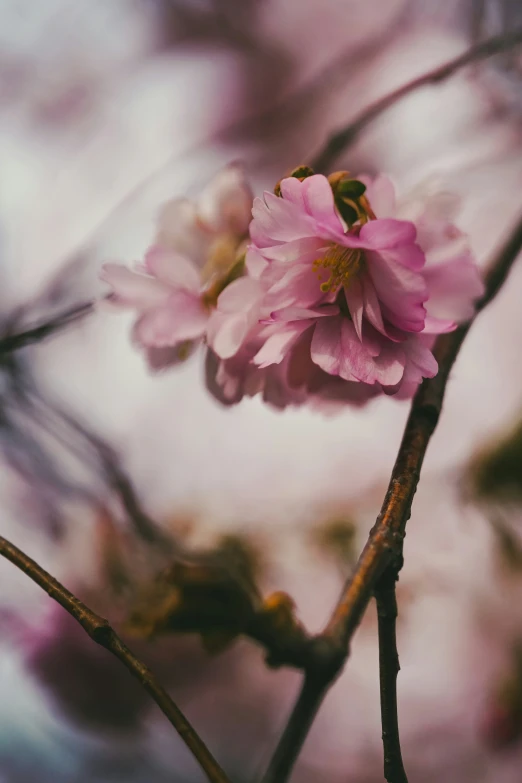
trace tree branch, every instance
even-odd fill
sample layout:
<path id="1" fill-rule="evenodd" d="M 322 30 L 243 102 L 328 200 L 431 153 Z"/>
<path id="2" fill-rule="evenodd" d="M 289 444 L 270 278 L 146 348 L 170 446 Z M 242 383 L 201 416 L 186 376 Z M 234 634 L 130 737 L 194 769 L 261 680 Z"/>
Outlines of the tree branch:
<path id="1" fill-rule="evenodd" d="M 303 689 L 274 755 L 263 783 L 283 783 L 287 780 L 313 720 L 328 689 L 342 669 L 349 653 L 349 644 L 373 593 L 388 567 L 395 576 L 402 562 L 402 544 L 426 449 L 440 416 L 447 380 L 461 346 L 476 316 L 495 296 L 504 282 L 522 247 L 522 214 L 511 234 L 491 263 L 485 276 L 485 293 L 478 303 L 474 317 L 455 331 L 439 337 L 433 351 L 439 365 L 439 372 L 434 378 L 425 380 L 415 395 L 381 511 L 350 579 L 346 582 L 339 601 L 324 632 L 315 639 L 316 647 L 321 644 L 322 656 L 314 656 L 312 663 L 316 678 L 322 669 L 325 674 L 320 686 L 313 687 L 306 678 Z M 389 673 L 386 661 L 386 683 L 384 732 L 390 730 L 396 696 L 394 682 L 392 694 L 389 690 Z M 397 765 L 400 756 L 399 745 L 395 744 L 387 769 L 397 775 L 401 773 Z M 395 725 L 392 729 L 396 734 L 386 738 L 385 753 L 390 754 L 391 742 L 398 743 L 398 729 Z M 388 617 L 384 635 L 392 633 Z M 405 782 L 406 778 L 394 777 L 393 783 Z M 390 595 L 386 599 L 386 614 L 389 609 Z M 383 627 L 381 618 L 381 644 Z"/>
<path id="2" fill-rule="evenodd" d="M 13 351 L 34 343 L 39 342 L 49 336 L 92 312 L 94 307 L 94 302 L 83 302 L 61 313 L 49 320 L 41 323 L 23 332 L 16 334 L 8 334 L 0 338 L 0 357 Z"/>
<path id="3" fill-rule="evenodd" d="M 493 37 L 472 47 L 468 51 L 444 64 L 412 80 L 377 100 L 361 112 L 351 123 L 331 136 L 324 147 L 317 155 L 310 165 L 315 171 L 324 172 L 328 170 L 339 155 L 347 150 L 355 141 L 363 129 L 381 114 L 403 98 L 419 88 L 444 81 L 453 75 L 463 67 L 506 51 L 522 43 L 522 30 L 516 30 L 509 34 Z"/>
<path id="4" fill-rule="evenodd" d="M 289 778 L 290 774 L 328 687 L 328 683 L 319 678 L 306 675 L 296 704 L 267 770 L 261 783 L 283 783 Z"/>
<path id="5" fill-rule="evenodd" d="M 118 658 L 149 694 L 176 730 L 203 769 L 211 783 L 230 783 L 227 777 L 206 746 L 172 699 L 159 683 L 153 673 L 130 651 L 104 618 L 94 613 L 59 582 L 13 544 L 0 536 L 0 554 L 10 561 L 27 575 L 65 609 L 84 629 L 91 638 Z"/>
<path id="6" fill-rule="evenodd" d="M 397 612 L 396 589 L 397 570 L 391 566 L 381 578 L 375 589 L 378 618 L 379 662 L 381 717 L 384 754 L 384 775 L 388 783 L 408 783 L 402 760 L 399 732 L 397 702 L 397 677 L 400 667 L 396 639 L 396 626 Z"/>
<path id="7" fill-rule="evenodd" d="M 130 522 L 139 536 L 149 543 L 158 544 L 166 550 L 173 548 L 173 542 L 170 536 L 166 535 L 146 512 L 141 504 L 136 490 L 131 479 L 127 474 L 115 449 L 94 432 L 90 430 L 79 420 L 62 408 L 54 406 L 54 411 L 63 421 L 67 425 L 81 436 L 94 450 L 100 463 L 101 471 L 108 486 L 120 500 Z"/>

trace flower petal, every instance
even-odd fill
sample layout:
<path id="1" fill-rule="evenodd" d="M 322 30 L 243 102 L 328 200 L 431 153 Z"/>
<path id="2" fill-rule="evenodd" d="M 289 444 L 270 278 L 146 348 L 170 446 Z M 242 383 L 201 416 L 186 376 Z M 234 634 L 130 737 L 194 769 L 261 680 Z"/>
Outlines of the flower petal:
<path id="1" fill-rule="evenodd" d="M 207 328 L 207 341 L 217 355 L 223 359 L 227 359 L 235 355 L 241 346 L 250 328 L 251 322 L 247 315 L 241 312 L 230 315 L 215 310 L 210 317 Z"/>
<path id="2" fill-rule="evenodd" d="M 262 289 L 259 282 L 248 277 L 244 277 L 236 280 L 229 284 L 218 297 L 217 306 L 219 311 L 225 313 L 247 312 L 258 306 L 262 295 Z"/>
<path id="3" fill-rule="evenodd" d="M 338 305 L 325 305 L 320 308 L 311 309 L 292 307 L 283 308 L 271 314 L 271 322 L 276 321 L 283 321 L 288 322 L 301 320 L 303 319 L 318 318 L 338 315 L 340 311 Z"/>
<path id="4" fill-rule="evenodd" d="M 412 243 L 393 248 L 381 249 L 379 253 L 382 258 L 392 261 L 406 268 L 416 271 L 423 270 L 426 263 L 426 257 L 420 246 L 416 243 Z"/>
<path id="5" fill-rule="evenodd" d="M 264 248 L 262 252 L 263 257 L 270 261 L 276 261 L 282 263 L 311 263 L 322 254 L 321 253 L 327 245 L 323 239 L 316 237 L 307 237 L 289 241 L 269 248 Z"/>
<path id="6" fill-rule="evenodd" d="M 281 180 L 280 187 L 282 196 L 285 200 L 293 203 L 304 210 L 306 209 L 304 199 L 302 182 L 297 177 L 288 177 Z"/>
<path id="7" fill-rule="evenodd" d="M 404 383 L 418 383 L 424 378 L 430 378 L 435 376 L 438 371 L 438 365 L 436 360 L 431 351 L 431 340 L 427 339 L 422 336 L 412 336 L 403 346 L 407 358 L 407 362 Z"/>
<path id="8" fill-rule="evenodd" d="M 347 380 L 358 380 L 355 376 L 351 375 L 345 366 L 344 349 L 341 338 L 344 318 L 341 316 L 325 319 L 321 319 L 315 326 L 311 346 L 311 357 L 314 363 L 327 373 L 338 377 L 344 369 L 343 377 Z"/>
<path id="9" fill-rule="evenodd" d="M 200 268 L 205 264 L 210 244 L 214 238 L 213 233 L 204 227 L 198 217 L 195 205 L 186 198 L 177 198 L 169 201 L 163 205 L 158 217 L 155 245 L 187 257 Z"/>
<path id="10" fill-rule="evenodd" d="M 416 236 L 416 230 L 415 226 L 412 222 L 393 219 L 391 218 L 384 218 L 382 219 L 372 220 L 362 226 L 359 236 L 362 245 L 370 249 L 377 250 L 386 249 L 414 243 Z"/>
<path id="11" fill-rule="evenodd" d="M 123 265 L 112 263 L 104 264 L 100 273 L 100 278 L 111 286 L 113 290 L 111 298 L 113 303 L 128 307 L 143 309 L 160 304 L 166 301 L 169 295 L 169 289 L 160 281 L 148 276 L 136 273 Z"/>
<path id="12" fill-rule="evenodd" d="M 380 305 L 373 281 L 367 272 L 363 272 L 360 277 L 362 287 L 363 303 L 365 316 L 375 329 L 383 334 L 387 333 L 383 322 Z"/>
<path id="13" fill-rule="evenodd" d="M 423 333 L 430 334 L 437 334 L 448 333 L 455 330 L 458 324 L 454 321 L 435 318 L 434 317 L 426 316 L 424 330 L 423 328 Z"/>
<path id="14" fill-rule="evenodd" d="M 359 340 L 362 340 L 362 325 L 364 305 L 362 282 L 355 276 L 344 289 L 344 292 L 352 321 Z"/>
<path id="15" fill-rule="evenodd" d="M 245 260 L 246 269 L 250 276 L 258 280 L 268 265 L 268 261 L 263 256 L 260 251 L 255 245 L 251 244 L 247 249 Z"/>
<path id="16" fill-rule="evenodd" d="M 402 379 L 405 373 L 406 357 L 402 344 L 384 342 L 380 353 L 374 360 L 374 380 L 383 386 L 396 386 Z"/>
<path id="17" fill-rule="evenodd" d="M 277 273 L 279 270 L 273 265 L 262 279 L 268 286 L 265 302 L 269 310 L 275 310 L 294 305 L 302 307 L 308 307 L 316 304 L 325 298 L 320 289 L 320 284 L 317 276 L 310 265 L 282 266 L 283 274 L 278 276 L 274 273 L 275 282 L 270 285 L 271 272 Z"/>
<path id="18" fill-rule="evenodd" d="M 199 299 L 184 292 L 177 292 L 170 296 L 166 304 L 147 311 L 138 319 L 133 330 L 133 337 L 139 343 L 149 347 L 164 347 L 176 345 L 182 341 L 203 336 L 208 319 L 208 315 Z"/>
<path id="19" fill-rule="evenodd" d="M 250 226 L 250 235 L 255 245 L 261 248 L 305 237 L 313 237 L 315 233 L 315 221 L 295 204 L 276 197 L 273 193 L 265 192 L 263 198 L 254 199 L 252 211 L 253 220 Z"/>
<path id="20" fill-rule="evenodd" d="M 200 276 L 198 270 L 190 260 L 176 252 L 164 249 L 158 246 L 154 246 L 147 251 L 145 258 L 145 266 L 148 272 L 167 285 L 176 288 L 185 289 L 194 293 L 198 292 L 200 288 Z"/>
<path id="21" fill-rule="evenodd" d="M 172 347 L 149 347 L 145 350 L 148 368 L 153 372 L 157 372 L 176 365 L 186 360 L 193 352 L 197 344 L 197 341 L 186 340 Z"/>
<path id="22" fill-rule="evenodd" d="M 322 175 L 317 174 L 305 179 L 301 184 L 304 204 L 307 211 L 315 220 L 335 230 L 342 230 L 342 224 L 336 210 L 333 193 L 330 185 L 326 177 Z"/>
<path id="23" fill-rule="evenodd" d="M 263 368 L 273 364 L 279 364 L 283 359 L 288 351 L 298 338 L 313 322 L 308 320 L 301 320 L 287 325 L 277 330 L 266 340 L 261 348 L 254 357 L 253 361 L 258 367 Z"/>
<path id="24" fill-rule="evenodd" d="M 474 302 L 484 293 L 484 284 L 479 270 L 473 259 L 472 254 L 468 251 L 462 255 L 441 263 L 427 266 L 424 273 L 430 295 L 427 305 L 427 309 L 430 316 L 462 322 L 472 317 L 475 310 Z"/>
<path id="25" fill-rule="evenodd" d="M 379 175 L 375 178 L 365 175 L 361 175 L 356 178 L 367 186 L 365 194 L 375 215 L 379 218 L 394 217 L 396 209 L 395 189 L 391 179 L 384 175 Z"/>
<path id="26" fill-rule="evenodd" d="M 342 320 L 341 341 L 342 354 L 339 375 L 347 380 L 352 380 L 354 379 L 371 384 L 375 382 L 375 364 L 374 359 L 366 348 L 363 342 L 357 336 L 353 323 L 344 317 Z"/>
<path id="27" fill-rule="evenodd" d="M 428 298 L 428 290 L 423 275 L 411 270 L 376 252 L 366 252 L 367 267 L 381 305 L 381 313 L 393 324 L 399 328 L 408 331 L 421 331 L 424 325 L 425 313 L 424 303 Z"/>
<path id="28" fill-rule="evenodd" d="M 221 170 L 210 182 L 202 193 L 197 205 L 197 210 L 200 220 L 212 231 L 216 233 L 223 233 L 228 232 L 238 236 L 246 234 L 252 215 L 253 194 L 247 181 L 242 167 L 237 164 L 230 164 Z"/>

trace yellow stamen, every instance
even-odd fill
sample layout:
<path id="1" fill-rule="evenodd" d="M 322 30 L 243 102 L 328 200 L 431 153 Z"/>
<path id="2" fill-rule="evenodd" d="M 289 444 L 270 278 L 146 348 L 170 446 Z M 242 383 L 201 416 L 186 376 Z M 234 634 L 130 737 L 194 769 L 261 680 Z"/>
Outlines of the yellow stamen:
<path id="1" fill-rule="evenodd" d="M 340 288 L 348 285 L 351 279 L 358 274 L 361 268 L 363 260 L 362 250 L 344 247 L 340 245 L 333 244 L 327 251 L 323 257 L 315 260 L 313 263 L 313 270 L 317 272 L 320 280 L 321 278 L 321 269 L 327 269 L 331 272 L 328 280 L 321 283 L 320 288 L 324 293 L 335 292 Z"/>

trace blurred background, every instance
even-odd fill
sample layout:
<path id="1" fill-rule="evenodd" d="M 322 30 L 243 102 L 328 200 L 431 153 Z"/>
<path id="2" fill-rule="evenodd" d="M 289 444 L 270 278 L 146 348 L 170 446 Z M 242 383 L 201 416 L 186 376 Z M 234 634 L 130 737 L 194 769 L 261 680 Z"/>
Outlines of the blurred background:
<path id="1" fill-rule="evenodd" d="M 100 294 L 99 267 L 105 261 L 136 262 L 151 242 L 158 208 L 173 195 L 194 196 L 225 163 L 241 159 L 257 194 L 318 151 L 332 132 L 376 98 L 489 36 L 522 28 L 522 5 L 516 0 L 40 0 L 0 0 L 0 319 L 3 333 L 17 332 Z M 167 373 L 151 375 L 128 339 L 132 316 L 96 312 L 42 343 L 0 357 L 1 531 L 120 628 L 132 614 L 144 585 L 181 550 L 216 555 L 220 568 L 247 575 L 263 594 L 284 589 L 294 598 L 298 615 L 311 631 L 320 630 L 380 508 L 409 406 L 387 398 L 329 417 L 303 409 L 275 412 L 256 398 L 225 409 L 205 389 L 202 355 Z M 522 269 L 515 267 L 506 286 L 474 325 L 450 379 L 442 420 L 431 443 L 405 544 L 405 566 L 399 582 L 399 712 L 405 763 L 411 783 L 518 783 L 522 778 L 522 371 L 520 359 Z M 11 783 L 202 782 L 202 774 L 170 726 L 119 664 L 90 641 L 65 612 L 8 562 L 0 563 L 0 782 Z M 486 261 L 519 215 L 522 189 L 522 48 L 464 70 L 447 82 L 416 92 L 373 122 L 337 166 L 357 173 L 387 171 L 402 194 L 423 186 L 455 192 L 461 205 L 457 224 L 468 233 L 480 264 Z M 261 650 L 245 640 L 166 633 L 148 640 L 139 615 L 127 636 L 163 681 L 236 783 L 254 782 L 270 757 L 300 685 L 298 672 L 267 669 Z M 292 778 L 295 783 L 378 783 L 382 776 L 375 609 L 371 606 L 356 636 L 347 668 L 324 702 Z M 149 613 L 161 612 L 161 602 L 144 598 Z"/>

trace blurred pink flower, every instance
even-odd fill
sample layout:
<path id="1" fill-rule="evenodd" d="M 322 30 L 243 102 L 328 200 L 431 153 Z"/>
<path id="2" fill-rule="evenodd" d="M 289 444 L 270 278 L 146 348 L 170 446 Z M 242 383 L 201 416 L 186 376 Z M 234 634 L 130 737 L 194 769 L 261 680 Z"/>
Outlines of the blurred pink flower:
<path id="1" fill-rule="evenodd" d="M 154 244 L 147 252 L 143 263 L 134 270 L 112 262 L 103 266 L 101 278 L 113 288 L 109 300 L 115 305 L 136 310 L 138 315 L 133 330 L 135 344 L 145 348 L 149 364 L 154 370 L 185 359 L 199 341 L 206 338 L 218 355 L 227 358 L 237 351 L 250 328 L 258 318 L 259 283 L 252 279 L 239 277 L 242 272 L 242 256 L 251 213 L 252 195 L 239 167 L 232 165 L 224 169 L 209 184 L 196 204 L 184 199 L 177 199 L 166 204 L 160 215 L 157 234 Z"/>
<path id="2" fill-rule="evenodd" d="M 290 177 L 281 181 L 281 198 L 270 193 L 254 201 L 247 265 L 251 274 L 259 279 L 266 292 L 262 308 L 270 310 L 270 332 L 252 362 L 262 369 L 280 363 L 299 348 L 303 379 L 303 385 L 310 388 L 313 365 L 347 382 L 364 384 L 370 397 L 376 390 L 394 394 L 405 384 L 411 391 L 422 378 L 435 376 L 438 367 L 431 351 L 431 335 L 452 330 L 473 312 L 473 300 L 480 295 L 483 286 L 469 250 L 463 245 L 462 236 L 444 216 L 426 209 L 418 216 L 418 230 L 413 221 L 395 218 L 394 189 L 389 179 L 366 180 L 367 194 L 359 202 L 359 212 L 350 226 L 340 217 L 329 180 L 320 174 L 303 179 Z M 309 357 L 301 348 L 309 344 Z"/>

